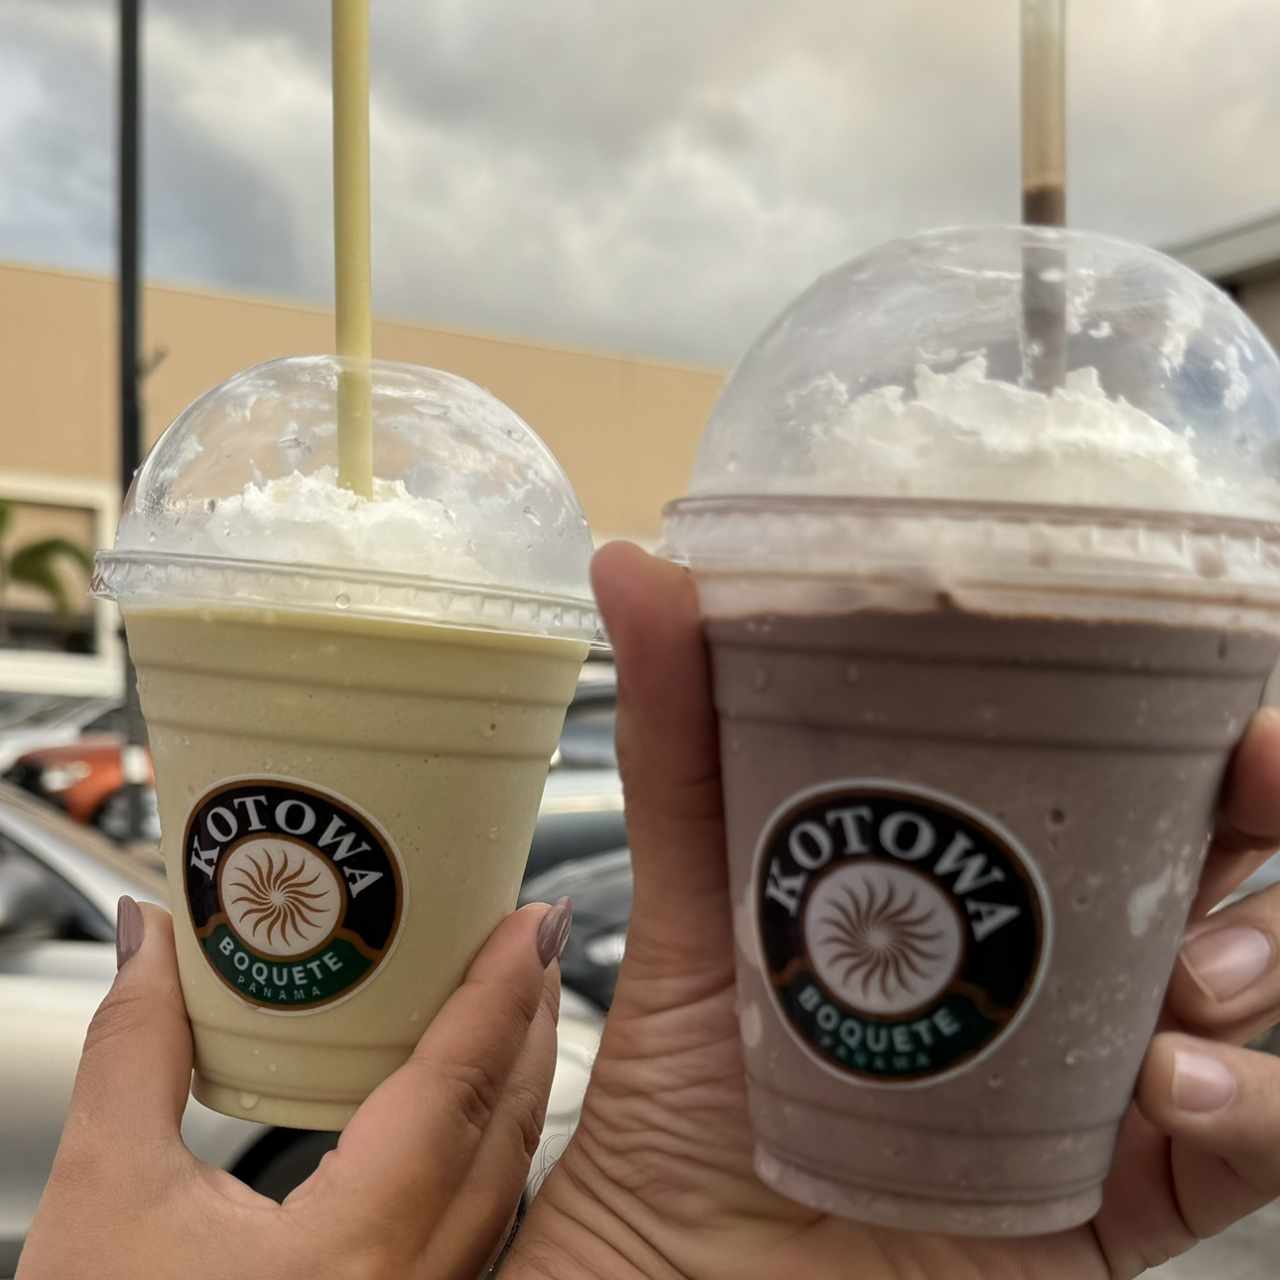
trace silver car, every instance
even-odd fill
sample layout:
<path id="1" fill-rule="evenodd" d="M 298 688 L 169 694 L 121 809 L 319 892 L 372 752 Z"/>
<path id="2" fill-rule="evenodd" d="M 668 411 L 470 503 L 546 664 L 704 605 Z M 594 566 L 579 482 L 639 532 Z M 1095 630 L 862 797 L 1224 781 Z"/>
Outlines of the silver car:
<path id="1" fill-rule="evenodd" d="M 115 975 L 114 914 L 121 893 L 163 904 L 166 883 L 152 868 L 44 804 L 0 783 L 0 1052 L 0 1276 L 11 1275 L 55 1154 L 87 1024 Z M 192 1099 L 184 1117 L 183 1134 L 195 1155 L 229 1170 L 265 1194 L 281 1198 L 312 1171 L 337 1135 L 269 1128 L 216 1114 Z M 567 988 L 562 996 L 557 1067 L 542 1145 L 530 1173 L 530 1187 L 535 1187 L 566 1142 L 577 1120 L 603 1025 L 601 1014 Z"/>

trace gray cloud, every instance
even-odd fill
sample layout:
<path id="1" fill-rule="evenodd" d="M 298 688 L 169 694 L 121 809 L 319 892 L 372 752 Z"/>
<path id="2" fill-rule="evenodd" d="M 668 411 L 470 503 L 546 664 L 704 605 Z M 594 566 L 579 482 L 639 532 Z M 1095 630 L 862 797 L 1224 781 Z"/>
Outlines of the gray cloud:
<path id="1" fill-rule="evenodd" d="M 784 7 L 766 0 L 663 0 L 607 5 L 587 1 L 377 0 L 373 7 L 375 285 L 380 312 L 434 323 L 720 364 L 732 358 L 778 307 L 827 267 L 891 235 L 938 223 L 1015 218 L 1017 210 L 1017 7 L 1009 0 L 903 0 L 895 5 L 806 0 Z M 153 276 L 323 300 L 331 296 L 327 6 L 311 0 L 147 0 L 148 265 Z M 1073 222 L 1156 242 L 1180 239 L 1280 206 L 1280 177 L 1267 162 L 1280 126 L 1280 12 L 1270 0 L 1076 0 L 1071 9 L 1071 203 Z M 0 126 L 0 255 L 99 268 L 110 264 L 112 8 L 105 0 L 0 0 L 0 106 L 11 127 Z"/>

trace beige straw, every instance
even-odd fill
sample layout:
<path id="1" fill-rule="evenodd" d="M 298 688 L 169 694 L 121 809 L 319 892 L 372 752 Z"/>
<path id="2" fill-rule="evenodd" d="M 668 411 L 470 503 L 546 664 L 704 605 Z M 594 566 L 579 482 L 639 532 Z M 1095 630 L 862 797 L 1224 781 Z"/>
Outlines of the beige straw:
<path id="1" fill-rule="evenodd" d="M 332 13 L 336 346 L 345 364 L 339 376 L 337 414 L 340 485 L 366 497 L 372 496 L 372 451 L 370 362 L 372 351 L 369 156 L 369 0 L 333 0 Z"/>

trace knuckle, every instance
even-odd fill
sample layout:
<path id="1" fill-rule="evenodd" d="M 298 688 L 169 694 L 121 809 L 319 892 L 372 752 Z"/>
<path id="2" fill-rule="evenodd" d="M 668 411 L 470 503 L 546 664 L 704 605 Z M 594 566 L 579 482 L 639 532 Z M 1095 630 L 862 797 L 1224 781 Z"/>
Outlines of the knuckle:
<path id="1" fill-rule="evenodd" d="M 501 1084 L 484 1064 L 474 1063 L 433 1063 L 439 1083 L 451 1107 L 467 1128 L 481 1134 L 487 1131 L 497 1107 L 501 1092 Z"/>
<path id="2" fill-rule="evenodd" d="M 526 1085 L 514 1085 L 509 1092 L 509 1114 L 526 1163 L 531 1161 L 536 1153 L 540 1144 L 546 1115 L 546 1100 L 545 1091 Z"/>
<path id="3" fill-rule="evenodd" d="M 539 974 L 535 980 L 526 973 L 518 980 L 478 979 L 484 988 L 484 1000 L 489 1017 L 510 1028 L 513 1035 L 522 1036 L 532 1024 L 543 1004 L 543 975 Z"/>
<path id="4" fill-rule="evenodd" d="M 527 1029 L 533 1022 L 542 1006 L 543 1000 L 543 992 L 545 984 L 539 973 L 536 986 L 531 982 L 519 982 L 511 984 L 507 989 L 506 996 L 508 1003 L 508 1016 L 522 1031 Z"/>
<path id="5" fill-rule="evenodd" d="M 550 975 L 544 982 L 541 993 L 541 1008 L 549 1017 L 553 1025 L 558 1023 L 561 998 L 561 989 L 559 979 L 554 976 L 557 972 L 554 967 L 548 970 Z"/>
<path id="6" fill-rule="evenodd" d="M 665 828 L 689 829 L 700 834 L 715 834 L 723 820 L 723 799 L 718 775 L 661 779 L 657 785 L 634 770 L 629 774 L 622 762 L 624 792 L 629 828 L 653 827 L 655 837 L 670 838 L 672 833 Z"/>

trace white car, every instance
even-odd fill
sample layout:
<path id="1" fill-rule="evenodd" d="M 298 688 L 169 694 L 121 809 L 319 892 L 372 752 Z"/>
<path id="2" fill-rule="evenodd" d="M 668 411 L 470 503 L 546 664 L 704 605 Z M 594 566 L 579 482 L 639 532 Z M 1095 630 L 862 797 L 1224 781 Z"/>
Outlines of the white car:
<path id="1" fill-rule="evenodd" d="M 115 975 L 114 914 L 121 893 L 162 904 L 166 897 L 163 877 L 93 832 L 12 787 L 0 784 L 0 1057 L 0 1277 L 11 1275 L 55 1154 L 87 1024 Z M 270 1128 L 220 1115 L 191 1100 L 182 1125 L 188 1145 L 201 1158 L 226 1168 L 265 1194 L 281 1198 L 314 1169 L 337 1135 Z M 602 1014 L 568 988 L 562 995 L 557 1066 L 542 1144 L 529 1175 L 534 1189 L 564 1146 L 576 1123 L 603 1025 Z"/>

